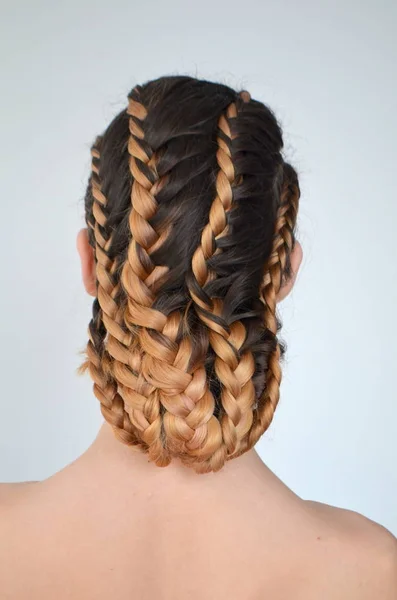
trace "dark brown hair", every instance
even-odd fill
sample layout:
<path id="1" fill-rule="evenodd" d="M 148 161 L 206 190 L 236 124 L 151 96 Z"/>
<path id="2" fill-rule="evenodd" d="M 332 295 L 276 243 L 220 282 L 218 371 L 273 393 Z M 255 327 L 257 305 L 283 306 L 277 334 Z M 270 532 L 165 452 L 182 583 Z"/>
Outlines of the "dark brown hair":
<path id="1" fill-rule="evenodd" d="M 300 193 L 296 171 L 282 158 L 282 131 L 272 111 L 245 91 L 239 93 L 224 85 L 186 76 L 169 76 L 138 85 L 129 94 L 127 108 L 118 114 L 92 147 L 92 171 L 85 199 L 86 219 L 96 259 L 97 295 L 94 301 L 85 364 L 81 367 L 90 371 L 103 414 L 120 440 L 143 451 L 159 466 L 167 466 L 174 456 L 200 473 L 220 470 L 225 462 L 251 449 L 269 425 L 278 402 L 281 377 L 280 363 L 287 347 L 276 337 L 282 325 L 276 311 L 276 295 L 283 281 L 291 275 L 290 255 L 294 246 L 297 210 Z"/>

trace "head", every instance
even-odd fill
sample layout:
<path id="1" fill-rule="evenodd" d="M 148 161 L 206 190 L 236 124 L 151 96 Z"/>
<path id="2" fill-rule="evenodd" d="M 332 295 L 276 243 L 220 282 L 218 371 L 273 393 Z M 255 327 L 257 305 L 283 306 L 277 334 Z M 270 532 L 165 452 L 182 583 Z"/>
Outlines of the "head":
<path id="1" fill-rule="evenodd" d="M 225 463 L 251 449 L 270 425 L 279 399 L 282 362 L 287 346 L 277 338 L 281 327 L 276 305 L 291 291 L 303 254 L 295 236 L 299 191 L 297 173 L 283 158 L 282 131 L 272 111 L 266 105 L 224 85 L 184 76 L 172 76 L 150 81 L 131 90 L 125 110 L 118 114 L 92 145 L 92 170 L 85 197 L 86 228 L 77 235 L 85 287 L 94 298 L 84 370 L 89 370 L 104 418 L 110 423 L 119 441 L 143 451 L 157 466 L 167 466 L 175 457 L 199 473 L 220 470 Z"/>

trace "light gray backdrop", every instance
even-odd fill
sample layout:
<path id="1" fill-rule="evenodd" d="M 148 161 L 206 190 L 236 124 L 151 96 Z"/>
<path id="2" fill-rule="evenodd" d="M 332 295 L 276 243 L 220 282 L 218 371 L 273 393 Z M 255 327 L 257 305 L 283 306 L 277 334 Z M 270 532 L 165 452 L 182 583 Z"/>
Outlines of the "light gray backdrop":
<path id="1" fill-rule="evenodd" d="M 284 323 L 283 336 L 289 345 L 280 402 L 273 425 L 256 447 L 263 459 L 296 493 L 308 498 L 356 510 L 397 532 L 397 498 L 396 441 L 397 421 L 396 374 L 397 301 L 396 202 L 396 40 L 397 12 L 394 0 L 260 1 L 228 2 L 203 0 L 195 4 L 180 0 L 139 2 L 134 0 L 1 1 L 0 39 L 1 67 L 0 89 L 1 251 L 2 260 L 0 305 L 1 357 L 0 481 L 42 479 L 61 468 L 89 446 L 101 422 L 98 402 L 92 394 L 90 379 L 75 376 L 90 316 L 91 300 L 82 290 L 74 236 L 83 223 L 82 199 L 89 171 L 91 140 L 125 104 L 126 93 L 134 84 L 164 74 L 190 74 L 245 88 L 276 110 L 285 130 L 287 156 L 299 170 L 302 189 L 299 235 L 306 256 L 293 294 L 281 306 Z"/>

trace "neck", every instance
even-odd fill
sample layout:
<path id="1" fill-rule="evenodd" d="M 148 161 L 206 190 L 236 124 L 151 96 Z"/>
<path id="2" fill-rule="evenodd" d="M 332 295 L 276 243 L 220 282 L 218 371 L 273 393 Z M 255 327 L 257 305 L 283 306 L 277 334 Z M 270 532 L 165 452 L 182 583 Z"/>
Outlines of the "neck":
<path id="1" fill-rule="evenodd" d="M 142 483 L 146 481 L 152 485 L 158 482 L 163 486 L 181 484 L 207 486 L 213 487 L 231 482 L 237 483 L 252 478 L 258 482 L 259 475 L 262 480 L 264 475 L 275 477 L 262 461 L 257 452 L 253 448 L 237 458 L 227 461 L 222 469 L 216 473 L 212 472 L 198 475 L 193 469 L 185 466 L 179 459 L 174 459 L 167 467 L 159 467 L 148 459 L 148 456 L 138 449 L 125 445 L 116 438 L 110 425 L 105 422 L 102 426 L 96 438 L 90 447 L 80 459 L 90 462 L 90 469 L 100 470 L 103 475 L 120 478 L 125 477 Z"/>

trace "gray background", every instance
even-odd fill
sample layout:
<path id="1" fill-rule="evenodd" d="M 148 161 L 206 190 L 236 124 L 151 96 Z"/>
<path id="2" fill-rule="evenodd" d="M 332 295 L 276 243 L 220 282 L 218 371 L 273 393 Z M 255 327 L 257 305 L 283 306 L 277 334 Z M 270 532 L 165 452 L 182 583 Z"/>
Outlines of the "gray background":
<path id="1" fill-rule="evenodd" d="M 305 256 L 294 292 L 280 307 L 288 349 L 280 403 L 273 425 L 256 447 L 262 458 L 296 493 L 308 498 L 356 510 L 397 532 L 396 395 L 397 280 L 395 234 L 397 216 L 395 175 L 397 127 L 396 114 L 396 3 L 389 1 L 244 1 L 158 2 L 71 0 L 64 2 L 15 0 L 1 3 L 0 39 L 1 61 L 0 125 L 1 129 L 1 293 L 0 298 L 1 358 L 0 481 L 42 479 L 68 463 L 89 446 L 101 422 L 98 403 L 92 394 L 90 379 L 75 376 L 91 312 L 91 300 L 82 290 L 74 236 L 83 223 L 82 197 L 89 171 L 91 140 L 126 103 L 126 94 L 134 84 L 165 74 L 187 74 L 214 79 L 248 91 L 274 108 L 285 130 L 287 156 L 299 170 L 302 190 L 299 233 Z"/>

